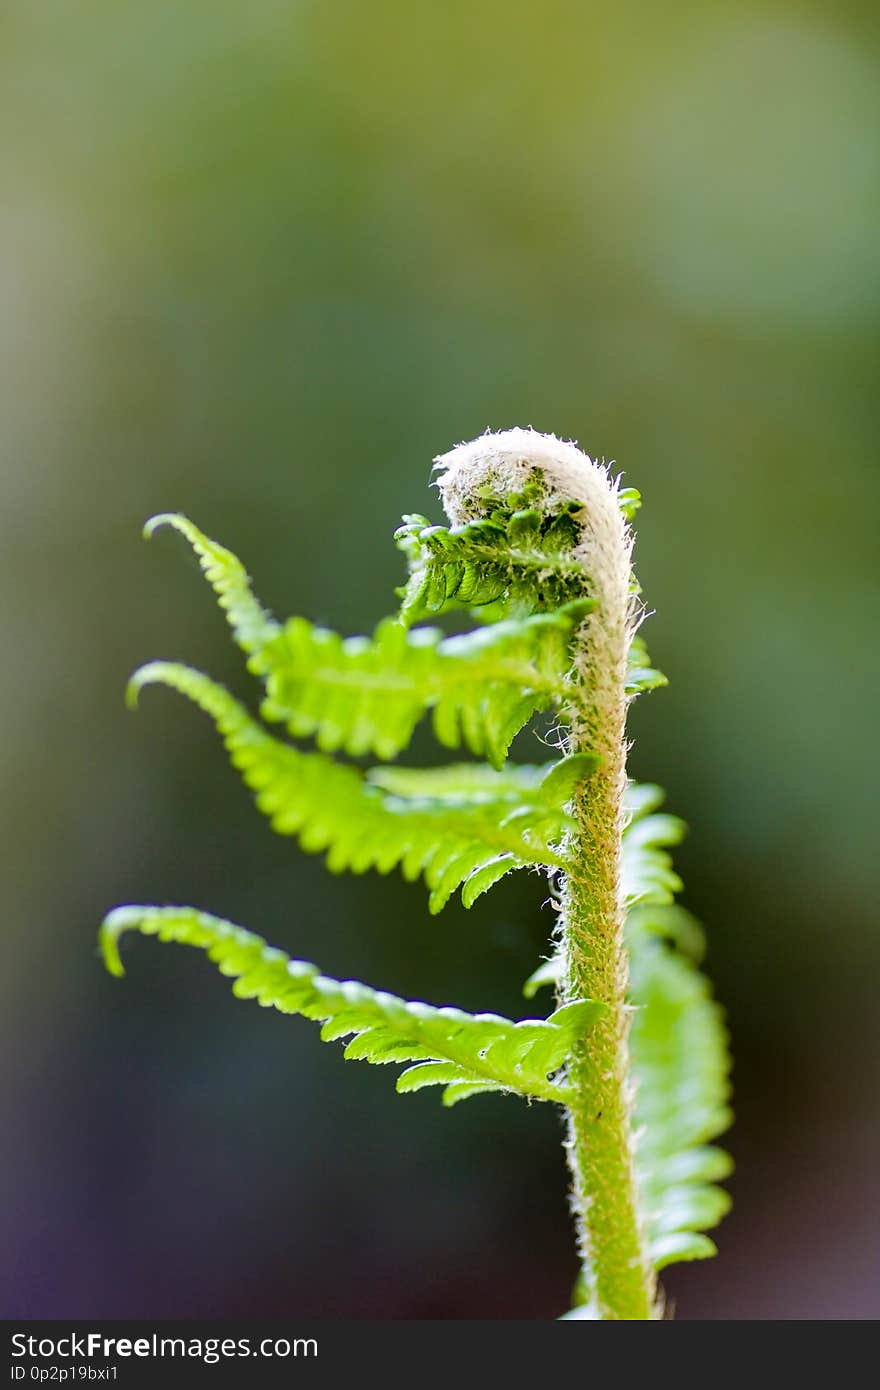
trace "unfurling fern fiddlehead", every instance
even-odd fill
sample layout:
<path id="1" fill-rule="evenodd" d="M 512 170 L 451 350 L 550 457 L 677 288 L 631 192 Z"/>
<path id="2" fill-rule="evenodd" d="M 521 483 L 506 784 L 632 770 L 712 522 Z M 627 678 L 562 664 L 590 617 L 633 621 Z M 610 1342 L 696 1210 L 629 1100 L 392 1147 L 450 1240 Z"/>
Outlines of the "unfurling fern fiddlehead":
<path id="1" fill-rule="evenodd" d="M 207 676 L 177 663 L 153 662 L 134 675 L 130 697 L 149 684 L 166 684 L 188 697 L 214 721 L 238 770 L 276 831 L 296 835 L 303 850 L 325 852 L 331 871 L 401 870 L 407 878 L 425 877 L 431 911 L 439 911 L 458 887 L 466 906 L 508 872 L 531 865 L 549 874 L 559 914 L 552 953 L 525 984 L 527 998 L 552 983 L 559 1005 L 549 1018 L 520 1021 L 403 1001 L 358 983 L 333 981 L 241 928 L 191 908 L 122 907 L 109 914 L 101 933 L 107 968 L 120 975 L 119 937 L 129 928 L 204 949 L 242 997 L 320 1021 L 325 1041 L 349 1036 L 345 1056 L 381 1063 L 410 1063 L 396 1083 L 401 1092 L 439 1085 L 446 1104 L 495 1090 L 559 1104 L 567 1111 L 567 1149 L 582 1266 L 571 1317 L 640 1320 L 662 1315 L 655 1274 L 667 1264 L 715 1253 L 706 1232 L 726 1213 L 729 1198 L 715 1184 L 731 1170 L 728 1158 L 710 1143 L 729 1125 L 726 1036 L 699 965 L 701 931 L 673 898 L 680 887 L 667 851 L 683 833 L 680 821 L 658 812 L 660 790 L 627 782 L 626 709 L 635 695 L 665 683 L 636 634 L 641 612 L 631 568 L 631 520 L 640 499 L 572 445 L 522 429 L 483 437 L 437 459 L 447 527 L 408 515 L 396 538 L 410 565 L 399 612 L 368 638 L 343 639 L 298 617 L 280 624 L 262 608 L 238 559 L 179 515 L 158 516 L 147 528 L 170 523 L 191 542 L 264 695 L 260 721 Z M 486 759 L 430 769 L 352 766 L 333 754 L 397 756 L 428 712 L 439 742 Z M 562 732 L 560 758 L 538 767 L 509 761 L 510 743 L 533 717 L 546 712 Z M 452 638 L 422 623 L 452 610 L 468 610 L 479 626 Z M 318 750 L 303 750 L 269 732 L 273 722 L 297 739 L 314 738 Z"/>

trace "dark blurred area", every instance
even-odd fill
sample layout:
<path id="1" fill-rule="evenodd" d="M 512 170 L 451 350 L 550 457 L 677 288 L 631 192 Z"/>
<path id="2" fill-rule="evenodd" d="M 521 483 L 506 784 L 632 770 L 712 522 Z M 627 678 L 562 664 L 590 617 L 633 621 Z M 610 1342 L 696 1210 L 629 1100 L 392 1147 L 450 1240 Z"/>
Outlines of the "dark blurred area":
<path id="1" fill-rule="evenodd" d="M 62 0 L 48 7 L 15 0 L 4 8 L 0 224 L 2 513 L 3 980 L 0 1312 L 7 1317 L 553 1318 L 566 1307 L 575 1268 L 557 1116 L 495 1097 L 443 1112 L 434 1093 L 397 1099 L 389 1071 L 346 1063 L 308 1024 L 240 1003 L 198 953 L 134 941 L 124 983 L 105 975 L 94 945 L 100 916 L 117 901 L 190 902 L 244 923 L 295 954 L 406 995 L 523 1016 L 520 984 L 542 954 L 551 919 L 537 879 L 506 882 L 473 909 L 429 918 L 423 889 L 394 878 L 335 879 L 257 816 L 204 718 L 168 692 L 148 692 L 136 717 L 122 705 L 126 676 L 148 657 L 182 658 L 249 692 L 220 615 L 180 537 L 138 538 L 147 515 L 179 508 L 242 555 L 268 605 L 361 632 L 392 608 L 403 565 L 390 540 L 401 511 L 441 512 L 429 485 L 431 456 L 490 427 L 533 424 L 616 461 L 645 498 L 636 566 L 653 616 L 644 634 L 672 685 L 633 712 L 633 775 L 661 782 L 693 830 L 679 856 L 689 906 L 708 924 L 710 971 L 729 1014 L 736 1056 L 735 1209 L 719 1231 L 720 1258 L 671 1272 L 665 1282 L 679 1319 L 872 1318 L 880 1312 L 876 871 L 877 545 L 880 322 L 880 39 L 870 5 L 466 3 Z"/>

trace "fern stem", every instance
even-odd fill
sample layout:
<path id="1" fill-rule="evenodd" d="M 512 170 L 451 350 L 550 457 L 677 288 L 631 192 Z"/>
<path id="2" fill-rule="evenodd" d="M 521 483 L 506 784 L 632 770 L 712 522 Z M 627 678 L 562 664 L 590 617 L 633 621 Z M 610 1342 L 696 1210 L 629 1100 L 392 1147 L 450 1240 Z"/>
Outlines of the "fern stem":
<path id="1" fill-rule="evenodd" d="M 566 964 L 564 998 L 592 997 L 605 1003 L 609 1011 L 599 1020 L 590 1039 L 577 1043 L 567 1069 L 573 1099 L 569 1103 L 567 1151 L 573 1182 L 573 1203 L 585 1267 L 585 1284 L 598 1317 L 639 1320 L 651 1317 L 655 1285 L 646 1258 L 638 1206 L 632 1144 L 632 1101 L 627 1044 L 630 1017 L 626 1006 L 627 958 L 623 948 L 617 886 L 618 863 L 613 848 L 619 805 L 617 777 L 605 769 L 588 780 L 577 800 L 577 868 L 565 876 L 560 920 Z"/>
<path id="2" fill-rule="evenodd" d="M 655 1314 L 655 1278 L 647 1258 L 634 1168 L 627 1004 L 628 962 L 623 940 L 624 909 L 619 885 L 625 773 L 626 667 L 633 627 L 631 556 L 632 541 L 609 473 L 572 445 L 528 430 L 485 436 L 440 458 L 440 486 L 449 519 L 456 525 L 479 518 L 484 496 L 517 492 L 538 474 L 544 487 L 543 506 L 549 513 L 573 501 L 580 503 L 581 537 L 571 556 L 582 566 L 585 594 L 598 602 L 577 633 L 569 751 L 599 754 L 601 767 L 581 784 L 573 802 L 577 826 L 565 848 L 570 865 L 561 886 L 560 937 L 564 961 L 563 1002 L 590 997 L 605 1003 L 607 1012 L 574 1048 L 568 1063 L 569 1088 L 567 1154 L 572 1177 L 572 1201 L 584 1271 L 584 1284 L 594 1317 L 610 1320 L 647 1320 Z"/>

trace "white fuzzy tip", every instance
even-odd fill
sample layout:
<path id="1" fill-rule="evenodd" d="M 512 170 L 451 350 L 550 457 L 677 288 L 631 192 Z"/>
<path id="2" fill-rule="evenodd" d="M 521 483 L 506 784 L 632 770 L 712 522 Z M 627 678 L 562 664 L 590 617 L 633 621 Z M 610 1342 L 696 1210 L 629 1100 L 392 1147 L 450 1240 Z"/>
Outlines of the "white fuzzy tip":
<path id="1" fill-rule="evenodd" d="M 601 628 L 607 645 L 601 663 L 604 670 L 625 670 L 626 653 L 637 621 L 631 591 L 631 556 L 633 537 L 619 505 L 618 478 L 612 477 L 606 464 L 593 461 L 573 443 L 529 429 L 518 428 L 496 433 L 487 433 L 438 457 L 434 465 L 440 471 L 437 482 L 449 521 L 457 527 L 486 515 L 486 496 L 502 498 L 521 491 L 537 471 L 545 492 L 537 505 L 550 516 L 562 505 L 574 502 L 580 505 L 581 538 L 570 554 L 584 569 L 585 590 L 599 601 L 599 611 L 587 626 L 597 636 Z"/>
<path id="2" fill-rule="evenodd" d="M 549 511 L 560 502 L 579 501 L 592 513 L 617 510 L 617 481 L 611 479 L 607 466 L 594 461 L 574 444 L 531 429 L 514 428 L 503 432 L 487 433 L 468 443 L 464 443 L 435 459 L 435 469 L 440 472 L 437 481 L 448 517 L 453 524 L 461 524 L 478 516 L 481 510 L 479 490 L 490 485 L 501 497 L 510 492 L 520 492 L 535 469 L 539 470 L 547 490 L 546 505 Z"/>

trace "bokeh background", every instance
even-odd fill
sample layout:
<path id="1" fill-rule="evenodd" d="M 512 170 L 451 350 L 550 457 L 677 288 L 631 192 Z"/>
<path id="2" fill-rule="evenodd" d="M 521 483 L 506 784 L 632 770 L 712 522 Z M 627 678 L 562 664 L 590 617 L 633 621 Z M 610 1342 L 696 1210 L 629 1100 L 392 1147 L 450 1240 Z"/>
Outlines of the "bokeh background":
<path id="1" fill-rule="evenodd" d="M 615 460 L 645 496 L 637 569 L 655 614 L 645 635 L 672 685 L 635 709 L 633 773 L 662 782 L 693 830 L 680 855 L 689 904 L 709 925 L 711 966 L 736 1047 L 735 1211 L 720 1230 L 721 1259 L 671 1272 L 666 1282 L 681 1319 L 876 1317 L 879 1310 L 876 864 L 877 557 L 880 307 L 880 39 L 867 3 L 664 4 L 377 0 L 9 1 L 0 67 L 0 211 L 2 771 L 2 1312 L 6 1317 L 555 1317 L 566 1305 L 574 1268 L 556 1116 L 492 1097 L 444 1114 L 432 1094 L 398 1100 L 387 1072 L 345 1064 L 311 1026 L 239 1003 L 197 954 L 133 942 L 124 984 L 106 977 L 95 954 L 95 927 L 107 906 L 126 900 L 190 901 L 245 923 L 328 970 L 436 1001 L 513 1013 L 550 925 L 537 884 L 505 883 L 473 910 L 428 918 L 423 890 L 395 879 L 338 880 L 268 830 L 229 769 L 205 720 L 170 693 L 149 693 L 136 717 L 123 709 L 123 681 L 144 658 L 183 657 L 248 690 L 217 610 L 180 538 L 138 539 L 145 517 L 180 508 L 243 555 L 269 605 L 361 632 L 391 608 L 402 564 L 389 539 L 401 511 L 440 512 L 429 486 L 431 456 L 486 428 L 531 423 Z"/>

